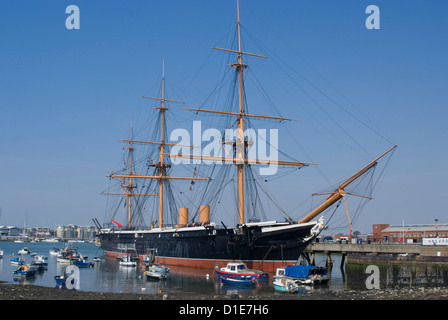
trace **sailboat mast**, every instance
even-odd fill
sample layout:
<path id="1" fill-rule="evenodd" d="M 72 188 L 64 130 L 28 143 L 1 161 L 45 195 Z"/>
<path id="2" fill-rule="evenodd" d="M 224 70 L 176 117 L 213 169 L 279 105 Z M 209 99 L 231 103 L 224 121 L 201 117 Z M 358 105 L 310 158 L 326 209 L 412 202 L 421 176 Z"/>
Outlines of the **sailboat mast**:
<path id="1" fill-rule="evenodd" d="M 159 199 L 158 198 L 159 210 L 159 227 L 162 228 L 163 226 L 163 179 L 162 179 L 164 168 L 165 170 L 164 161 L 164 119 L 165 109 L 164 105 L 165 77 L 165 63 L 163 58 L 163 65 L 162 88 L 162 96 L 160 112 L 161 124 L 161 141 L 159 147 L 159 163 L 158 167 L 159 175 L 158 183 L 159 189 L 158 195 Z"/>
<path id="2" fill-rule="evenodd" d="M 239 6 L 239 0 L 237 0 L 237 11 L 238 21 L 237 25 L 238 31 L 238 52 L 239 50 L 238 59 L 237 70 L 238 74 L 239 90 L 239 110 L 240 114 L 237 120 L 237 140 L 236 144 L 237 156 L 237 167 L 238 189 L 238 202 L 239 224 L 243 224 L 245 219 L 244 204 L 244 147 L 245 149 L 244 140 L 244 118 L 243 95 L 243 68 L 246 67 L 242 64 L 241 31 L 240 23 Z"/>
<path id="3" fill-rule="evenodd" d="M 129 172 L 130 176 L 128 182 L 127 190 L 128 206 L 128 228 L 131 228 L 132 208 L 132 196 L 133 192 L 132 177 L 131 177 L 133 173 L 132 171 L 133 159 L 133 152 L 134 150 L 132 140 L 133 140 L 133 136 L 132 119 L 131 122 L 131 136 L 129 150 L 129 159 L 130 157 L 129 166 Z"/>

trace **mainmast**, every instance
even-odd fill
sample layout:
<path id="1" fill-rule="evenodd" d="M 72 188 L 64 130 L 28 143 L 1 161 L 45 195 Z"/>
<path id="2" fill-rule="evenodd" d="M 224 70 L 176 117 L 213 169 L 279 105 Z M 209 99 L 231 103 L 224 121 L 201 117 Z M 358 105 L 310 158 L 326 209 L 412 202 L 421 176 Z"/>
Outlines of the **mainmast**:
<path id="1" fill-rule="evenodd" d="M 238 202 L 239 222 L 240 224 L 244 223 L 244 165 L 243 161 L 245 148 L 244 147 L 244 120 L 243 91 L 243 69 L 248 67 L 242 64 L 241 35 L 241 31 L 239 9 L 239 0 L 237 0 L 237 13 L 238 45 L 238 64 L 232 66 L 237 68 L 238 75 L 239 95 L 239 110 L 240 114 L 237 119 L 237 142 L 236 146 L 237 154 L 237 167 L 238 189 Z"/>
<path id="2" fill-rule="evenodd" d="M 132 204 L 132 199 L 133 189 L 137 187 L 132 184 L 132 178 L 130 177 L 128 180 L 128 185 L 124 187 L 127 191 L 126 195 L 128 199 L 128 228 L 131 228 L 131 220 L 132 216 L 131 212 Z M 133 162 L 132 164 L 133 158 L 133 152 L 134 150 L 132 141 L 133 137 L 133 133 L 132 118 L 131 120 L 130 139 L 131 141 L 129 147 L 127 148 L 129 151 L 129 172 L 131 176 L 133 174 Z"/>
<path id="3" fill-rule="evenodd" d="M 159 226 L 162 227 L 163 225 L 163 181 L 162 177 L 166 172 L 166 168 L 163 155 L 164 151 L 164 122 L 165 110 L 166 110 L 164 105 L 165 101 L 165 63 L 163 58 L 162 87 L 162 97 L 160 110 L 161 128 L 161 133 L 159 149 L 159 161 L 156 167 L 158 171 L 159 175 L 158 185 L 159 189 L 159 197 L 158 201 L 159 213 Z"/>
<path id="4" fill-rule="evenodd" d="M 236 139 L 233 143 L 236 147 L 236 154 L 233 160 L 237 168 L 238 194 L 238 218 L 239 224 L 243 224 L 245 220 L 244 193 L 244 166 L 250 162 L 250 160 L 246 158 L 246 146 L 244 134 L 245 130 L 244 121 L 244 117 L 251 117 L 271 119 L 282 120 L 295 120 L 286 118 L 257 115 L 246 114 L 244 106 L 243 73 L 244 69 L 249 67 L 242 62 L 243 55 L 247 55 L 266 59 L 269 57 L 245 52 L 242 51 L 241 38 L 241 28 L 240 19 L 239 0 L 237 0 L 237 22 L 238 44 L 238 50 L 225 49 L 221 48 L 213 47 L 215 49 L 235 53 L 237 54 L 237 63 L 231 65 L 231 67 L 235 67 L 238 76 L 239 113 L 229 112 L 225 112 L 210 110 L 187 108 L 189 110 L 202 112 L 217 113 L 237 116 L 237 135 Z M 282 161 L 263 162 L 256 159 L 251 161 L 254 163 L 274 163 L 286 165 L 307 166 L 311 164 L 299 162 L 293 162 L 289 161 L 280 163 Z M 221 157 L 207 157 L 207 160 L 215 160 L 220 161 Z M 187 158 L 194 158 L 205 159 L 201 156 L 194 156 L 188 155 Z"/>

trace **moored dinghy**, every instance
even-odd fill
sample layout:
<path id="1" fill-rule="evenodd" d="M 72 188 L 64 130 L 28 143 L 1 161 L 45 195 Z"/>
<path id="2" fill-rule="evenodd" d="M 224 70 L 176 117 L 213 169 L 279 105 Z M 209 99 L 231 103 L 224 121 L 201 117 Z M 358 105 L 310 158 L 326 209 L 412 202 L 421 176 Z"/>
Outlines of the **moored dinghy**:
<path id="1" fill-rule="evenodd" d="M 242 286 L 254 286 L 258 284 L 258 282 L 256 278 L 249 277 L 247 278 L 236 278 L 230 277 L 220 276 L 221 283 L 225 285 Z"/>
<path id="2" fill-rule="evenodd" d="M 289 266 L 278 268 L 274 277 L 273 284 L 276 291 L 283 292 L 289 292 L 294 293 L 298 291 L 300 285 L 307 285 L 311 286 L 319 284 L 325 284 L 329 281 L 327 268 L 323 267 L 302 265 L 292 265 L 294 266 Z"/>
<path id="3" fill-rule="evenodd" d="M 11 258 L 10 260 L 11 264 L 16 265 L 21 265 L 25 264 L 26 261 L 20 257 L 14 257 L 16 258 Z"/>
<path id="4" fill-rule="evenodd" d="M 169 276 L 170 268 L 167 267 L 159 264 L 154 264 L 146 266 L 145 270 L 145 274 L 147 278 L 150 278 L 162 280 L 167 278 Z"/>
<path id="5" fill-rule="evenodd" d="M 17 269 L 13 272 L 14 277 L 30 277 L 34 276 L 37 270 L 35 267 L 25 264 L 23 264 Z"/>
<path id="6" fill-rule="evenodd" d="M 120 266 L 129 267 L 136 267 L 137 265 L 137 263 L 130 258 L 132 257 L 128 254 L 124 254 L 118 259 L 120 260 L 119 263 Z"/>
<path id="7" fill-rule="evenodd" d="M 32 265 L 36 267 L 38 271 L 40 271 L 45 270 L 48 266 L 47 257 L 46 257 L 42 255 L 37 255 L 33 257 Z"/>

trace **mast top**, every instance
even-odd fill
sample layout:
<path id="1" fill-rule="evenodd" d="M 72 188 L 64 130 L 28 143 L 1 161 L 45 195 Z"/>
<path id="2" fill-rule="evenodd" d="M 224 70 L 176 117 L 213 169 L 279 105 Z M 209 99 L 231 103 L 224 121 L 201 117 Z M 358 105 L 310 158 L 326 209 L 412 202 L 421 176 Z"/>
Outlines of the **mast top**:
<path id="1" fill-rule="evenodd" d="M 239 57 L 239 61 L 238 64 L 234 64 L 231 66 L 247 68 L 246 67 L 248 66 L 242 64 L 240 59 L 243 54 L 262 58 L 268 58 L 270 57 L 244 52 L 242 51 L 241 38 L 241 32 L 240 17 L 239 0 L 237 0 L 237 19 L 238 39 L 238 50 L 234 50 L 221 48 L 217 47 L 212 47 L 212 49 L 214 49 L 231 52 L 236 53 L 237 53 Z"/>

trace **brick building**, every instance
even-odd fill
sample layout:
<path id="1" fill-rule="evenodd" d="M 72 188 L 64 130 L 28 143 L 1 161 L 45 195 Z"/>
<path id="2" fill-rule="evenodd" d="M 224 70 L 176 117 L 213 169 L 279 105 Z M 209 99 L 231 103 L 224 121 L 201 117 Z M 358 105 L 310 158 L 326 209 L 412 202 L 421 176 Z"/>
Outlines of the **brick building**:
<path id="1" fill-rule="evenodd" d="M 448 224 L 432 225 L 424 225 L 402 226 L 391 226 L 388 224 L 373 224 L 373 231 L 371 239 L 370 238 L 371 242 L 378 242 L 401 243 L 422 243 L 422 238 L 435 238 L 437 237 L 444 238 L 448 237 Z"/>

